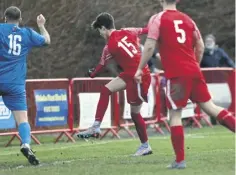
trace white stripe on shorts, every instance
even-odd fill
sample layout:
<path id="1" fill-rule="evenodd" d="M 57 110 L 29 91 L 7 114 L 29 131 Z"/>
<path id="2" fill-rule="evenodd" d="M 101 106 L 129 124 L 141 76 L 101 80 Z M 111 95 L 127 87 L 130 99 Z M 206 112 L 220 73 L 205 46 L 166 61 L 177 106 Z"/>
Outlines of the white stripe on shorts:
<path id="1" fill-rule="evenodd" d="M 176 110 L 177 108 L 176 104 L 174 102 L 171 97 L 170 92 L 170 80 L 167 80 L 167 92 L 166 93 L 168 94 L 166 94 L 169 101 L 171 105 L 172 109 Z"/>
<path id="2" fill-rule="evenodd" d="M 138 97 L 139 97 L 141 101 L 145 102 L 145 101 L 142 96 L 141 93 L 141 86 L 139 82 L 137 85 L 138 93 Z"/>

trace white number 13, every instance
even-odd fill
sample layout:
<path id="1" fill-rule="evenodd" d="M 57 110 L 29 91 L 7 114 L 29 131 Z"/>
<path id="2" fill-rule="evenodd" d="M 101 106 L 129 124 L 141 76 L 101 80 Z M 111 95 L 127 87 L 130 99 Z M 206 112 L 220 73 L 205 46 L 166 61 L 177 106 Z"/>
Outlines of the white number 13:
<path id="1" fill-rule="evenodd" d="M 185 43 L 186 39 L 186 34 L 184 30 L 179 28 L 179 25 L 184 23 L 183 22 L 182 20 L 174 20 L 174 25 L 176 33 L 178 33 L 182 35 L 179 37 L 177 37 L 177 41 L 182 44 Z"/>

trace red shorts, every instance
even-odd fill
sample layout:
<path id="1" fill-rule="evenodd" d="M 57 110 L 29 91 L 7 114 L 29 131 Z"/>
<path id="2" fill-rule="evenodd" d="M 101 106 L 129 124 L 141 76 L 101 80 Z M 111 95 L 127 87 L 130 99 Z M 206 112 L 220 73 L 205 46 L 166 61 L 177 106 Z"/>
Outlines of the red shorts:
<path id="1" fill-rule="evenodd" d="M 188 99 L 189 99 L 194 103 L 208 102 L 211 98 L 210 94 L 207 87 L 205 80 L 202 78 L 182 77 L 178 77 L 176 78 L 172 78 L 168 80 L 167 81 L 167 89 L 166 93 L 167 103 L 167 107 L 170 109 L 177 109 L 185 107 L 187 104 Z"/>
<path id="2" fill-rule="evenodd" d="M 134 79 L 134 75 L 132 74 L 126 73 L 124 72 L 119 75 L 119 76 L 121 79 L 125 81 L 126 85 L 127 98 L 127 102 L 132 105 L 139 105 L 143 103 L 141 102 L 147 102 L 147 100 L 148 90 L 151 82 L 151 78 L 150 74 L 147 74 L 143 75 L 142 79 L 142 83 L 141 84 L 137 84 Z"/>

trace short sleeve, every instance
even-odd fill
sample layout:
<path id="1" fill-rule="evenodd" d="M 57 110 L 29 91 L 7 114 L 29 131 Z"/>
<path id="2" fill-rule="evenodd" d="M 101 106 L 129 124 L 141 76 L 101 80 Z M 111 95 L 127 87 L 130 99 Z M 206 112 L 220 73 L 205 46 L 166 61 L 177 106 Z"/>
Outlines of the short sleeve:
<path id="1" fill-rule="evenodd" d="M 160 31 L 161 20 L 162 14 L 165 12 L 160 12 L 162 13 L 158 13 L 158 14 L 151 17 L 148 24 L 148 34 L 147 38 L 151 38 L 152 39 L 157 40 L 159 39 Z"/>
<path id="2" fill-rule="evenodd" d="M 31 29 L 27 29 L 29 30 L 29 45 L 32 47 L 39 47 L 44 45 L 45 44 L 45 40 L 44 36 L 41 35 L 35 31 Z"/>

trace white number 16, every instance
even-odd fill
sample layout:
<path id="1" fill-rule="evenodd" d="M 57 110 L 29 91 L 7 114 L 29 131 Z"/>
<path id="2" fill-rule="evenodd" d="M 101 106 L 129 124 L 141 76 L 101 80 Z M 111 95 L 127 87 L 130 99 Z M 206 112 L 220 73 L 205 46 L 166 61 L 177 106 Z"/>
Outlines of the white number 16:
<path id="1" fill-rule="evenodd" d="M 15 35 L 11 34 L 8 36 L 9 40 L 9 49 L 8 54 L 12 54 L 16 56 L 19 56 L 21 53 L 21 46 L 20 41 L 21 43 L 22 39 L 21 35 Z"/>
<path id="2" fill-rule="evenodd" d="M 184 30 L 179 28 L 179 25 L 184 23 L 183 22 L 182 20 L 174 20 L 174 25 L 176 33 L 178 33 L 182 35 L 179 37 L 177 37 L 177 41 L 182 44 L 185 43 L 186 39 L 186 34 Z"/>

